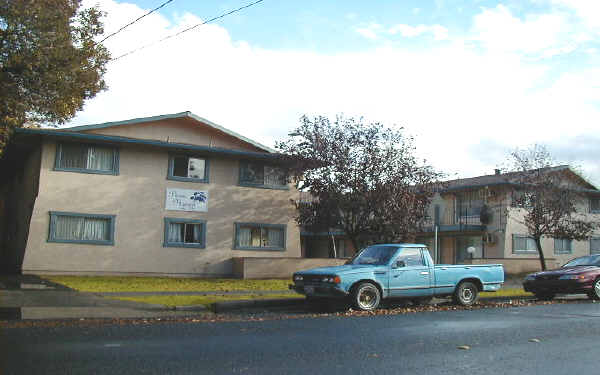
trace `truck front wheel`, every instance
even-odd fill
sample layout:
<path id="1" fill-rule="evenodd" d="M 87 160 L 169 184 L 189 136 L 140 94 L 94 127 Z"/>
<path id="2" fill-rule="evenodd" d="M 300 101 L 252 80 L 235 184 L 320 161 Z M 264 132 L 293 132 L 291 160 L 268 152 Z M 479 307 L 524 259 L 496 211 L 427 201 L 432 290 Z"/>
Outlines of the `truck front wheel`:
<path id="1" fill-rule="evenodd" d="M 472 282 L 464 281 L 459 284 L 456 288 L 453 297 L 453 301 L 457 304 L 464 306 L 468 306 L 473 305 L 476 301 L 478 297 L 478 289 L 476 285 Z"/>
<path id="2" fill-rule="evenodd" d="M 381 294 L 378 288 L 373 284 L 369 282 L 362 282 L 353 288 L 352 297 L 352 303 L 357 309 L 365 311 L 370 311 L 375 310 L 378 306 L 381 300 Z"/>

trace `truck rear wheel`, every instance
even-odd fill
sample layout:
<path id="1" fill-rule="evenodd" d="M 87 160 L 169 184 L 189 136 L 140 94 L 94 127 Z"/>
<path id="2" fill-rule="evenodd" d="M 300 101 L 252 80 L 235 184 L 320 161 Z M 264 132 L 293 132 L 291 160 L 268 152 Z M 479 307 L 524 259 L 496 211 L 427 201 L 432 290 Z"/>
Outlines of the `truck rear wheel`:
<path id="1" fill-rule="evenodd" d="M 459 304 L 463 306 L 468 306 L 473 305 L 476 301 L 478 297 L 478 287 L 474 283 L 467 281 L 462 281 L 456 288 L 454 293 L 453 298 L 454 303 Z"/>
<path id="2" fill-rule="evenodd" d="M 378 306 L 381 300 L 381 294 L 377 286 L 369 282 L 362 282 L 353 288 L 352 297 L 352 302 L 353 306 L 360 310 L 366 311 L 370 311 L 375 310 Z"/>

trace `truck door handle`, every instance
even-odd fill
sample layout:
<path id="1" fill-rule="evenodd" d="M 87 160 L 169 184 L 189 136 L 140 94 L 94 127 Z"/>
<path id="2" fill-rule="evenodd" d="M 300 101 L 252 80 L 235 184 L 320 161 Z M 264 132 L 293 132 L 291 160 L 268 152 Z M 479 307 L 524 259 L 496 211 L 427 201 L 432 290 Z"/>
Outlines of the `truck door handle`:
<path id="1" fill-rule="evenodd" d="M 428 272 L 424 271 L 419 273 L 422 275 L 427 275 L 430 273 Z"/>
<path id="2" fill-rule="evenodd" d="M 447 270 L 447 268 L 446 267 L 442 267 L 441 270 Z"/>

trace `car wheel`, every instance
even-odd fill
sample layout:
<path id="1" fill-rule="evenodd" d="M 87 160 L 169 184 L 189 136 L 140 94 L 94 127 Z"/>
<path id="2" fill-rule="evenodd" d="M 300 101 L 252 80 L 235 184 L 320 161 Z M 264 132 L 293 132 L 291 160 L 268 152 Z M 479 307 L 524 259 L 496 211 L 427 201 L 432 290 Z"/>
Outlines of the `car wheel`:
<path id="1" fill-rule="evenodd" d="M 544 300 L 546 301 L 551 300 L 554 298 L 555 294 L 551 293 L 535 293 L 535 295 L 536 299 L 540 300 Z"/>
<path id="2" fill-rule="evenodd" d="M 593 285 L 593 289 L 588 293 L 589 298 L 595 300 L 600 300 L 600 278 L 599 278 L 597 279 L 596 279 Z"/>
<path id="3" fill-rule="evenodd" d="M 416 298 L 411 300 L 411 301 L 413 304 L 414 305 L 426 305 L 430 303 L 432 301 L 433 297 L 419 297 L 421 298 Z"/>
<path id="4" fill-rule="evenodd" d="M 453 301 L 457 304 L 463 305 L 464 306 L 468 306 L 473 305 L 476 301 L 478 297 L 478 289 L 476 285 L 471 282 L 466 281 L 460 283 L 456 288 L 453 297 Z"/>
<path id="5" fill-rule="evenodd" d="M 362 282 L 355 287 L 352 294 L 352 302 L 353 306 L 360 310 L 366 311 L 370 311 L 375 310 L 378 306 L 381 300 L 381 295 L 379 289 L 373 284 L 369 282 Z"/>

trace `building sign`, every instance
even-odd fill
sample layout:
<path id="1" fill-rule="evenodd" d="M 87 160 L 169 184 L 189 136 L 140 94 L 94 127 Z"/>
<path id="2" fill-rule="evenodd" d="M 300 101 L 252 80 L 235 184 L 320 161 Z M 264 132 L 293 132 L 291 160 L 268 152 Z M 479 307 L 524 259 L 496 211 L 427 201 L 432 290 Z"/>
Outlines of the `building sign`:
<path id="1" fill-rule="evenodd" d="M 207 203 L 208 199 L 208 192 L 206 191 L 191 190 L 185 189 L 175 189 L 167 188 L 165 206 L 166 210 L 188 211 L 199 212 L 208 212 L 208 207 Z"/>

